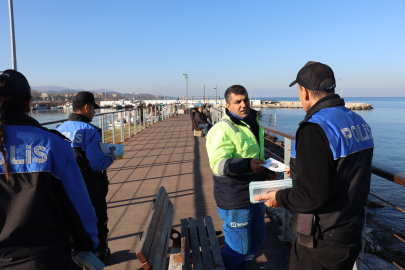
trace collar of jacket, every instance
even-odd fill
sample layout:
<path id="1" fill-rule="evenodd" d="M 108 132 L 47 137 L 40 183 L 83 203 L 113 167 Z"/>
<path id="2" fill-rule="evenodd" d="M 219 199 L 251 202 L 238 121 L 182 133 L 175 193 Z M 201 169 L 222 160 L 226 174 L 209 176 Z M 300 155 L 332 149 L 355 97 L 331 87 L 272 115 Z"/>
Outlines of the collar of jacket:
<path id="1" fill-rule="evenodd" d="M 325 97 L 316 102 L 308 111 L 303 121 L 302 121 L 298 124 L 301 125 L 308 121 L 315 113 L 323 109 L 328 108 L 335 107 L 344 106 L 345 104 L 344 100 L 337 94 L 333 94 Z"/>
<path id="2" fill-rule="evenodd" d="M 27 115 L 23 114 L 18 114 L 7 117 L 4 121 L 3 120 L 4 125 L 10 125 L 27 126 L 31 126 L 36 127 L 49 132 L 53 133 L 66 140 L 70 142 L 70 140 L 68 139 L 59 132 L 57 130 L 49 129 L 44 127 L 35 119 Z"/>
<path id="3" fill-rule="evenodd" d="M 89 123 L 91 122 L 89 118 L 84 115 L 81 114 L 71 113 L 68 118 L 69 121 L 77 121 Z"/>
<path id="4" fill-rule="evenodd" d="M 231 120 L 234 124 L 239 125 L 247 126 L 246 124 L 252 125 L 250 124 L 248 124 L 252 121 L 257 121 L 258 113 L 256 110 L 252 109 L 250 109 L 250 113 L 251 117 L 250 121 L 247 123 L 246 123 L 243 121 L 242 121 L 236 117 L 235 117 L 231 114 L 227 108 L 225 108 L 225 112 L 226 114 Z"/>

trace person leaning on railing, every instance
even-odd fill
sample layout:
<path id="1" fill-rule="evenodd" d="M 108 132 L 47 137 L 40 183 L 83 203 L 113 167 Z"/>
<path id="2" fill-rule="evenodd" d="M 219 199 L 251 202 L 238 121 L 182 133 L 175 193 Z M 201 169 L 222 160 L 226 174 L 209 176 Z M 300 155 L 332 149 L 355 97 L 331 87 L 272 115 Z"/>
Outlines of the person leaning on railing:
<path id="1" fill-rule="evenodd" d="M 259 164 L 264 164 L 264 144 L 263 129 L 258 122 L 258 113 L 250 107 L 248 93 L 242 85 L 233 85 L 226 90 L 225 95 L 226 105 L 223 118 L 212 127 L 207 136 L 206 146 L 211 168 L 213 172 L 214 188 L 214 195 L 220 217 L 224 222 L 223 228 L 225 239 L 225 245 L 222 254 L 226 268 L 230 270 L 243 269 L 250 266 L 259 247 L 265 241 L 265 224 L 263 212 L 264 208 L 263 203 L 251 204 L 249 196 L 249 182 L 254 181 L 262 181 L 266 180 L 265 168 Z"/>
<path id="2" fill-rule="evenodd" d="M 365 207 L 370 188 L 371 170 L 374 144 L 370 127 L 360 116 L 345 107 L 345 102 L 334 92 L 336 87 L 334 73 L 330 67 L 322 63 L 310 61 L 299 71 L 295 81 L 289 85 L 298 84 L 298 95 L 306 114 L 296 133 L 296 139 L 292 148 L 290 164 L 293 187 L 264 195 L 255 197 L 255 200 L 268 200 L 264 203 L 271 208 L 280 206 L 290 210 L 293 214 L 290 231 L 294 239 L 290 257 L 290 270 L 301 269 L 352 269 L 361 248 L 361 236 L 365 220 Z"/>
<path id="3" fill-rule="evenodd" d="M 203 109 L 201 105 L 196 112 L 193 119 L 195 122 L 197 127 L 199 128 L 203 128 L 205 133 L 205 136 L 207 136 L 208 132 L 212 126 L 210 123 L 209 124 L 206 117 L 203 113 Z"/>
<path id="4" fill-rule="evenodd" d="M 1 155 L 0 168 L 0 269 L 28 269 L 32 270 L 41 269 L 70 269 L 72 263 L 70 247 L 70 235 L 76 243 L 76 252 L 87 251 L 94 251 L 98 245 L 97 234 L 97 219 L 84 183 L 68 140 L 58 132 L 44 128 L 34 119 L 25 114 L 30 113 L 31 103 L 31 90 L 28 82 L 22 73 L 12 70 L 6 70 L 0 73 L 0 151 Z"/>

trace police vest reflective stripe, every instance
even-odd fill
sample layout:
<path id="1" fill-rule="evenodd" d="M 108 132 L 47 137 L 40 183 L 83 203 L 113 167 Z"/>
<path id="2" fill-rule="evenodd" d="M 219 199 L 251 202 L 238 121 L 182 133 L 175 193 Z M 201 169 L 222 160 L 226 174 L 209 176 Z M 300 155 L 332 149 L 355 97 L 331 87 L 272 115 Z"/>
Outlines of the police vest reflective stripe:
<path id="1" fill-rule="evenodd" d="M 335 160 L 341 157 L 347 156 L 351 154 L 374 146 L 372 133 L 370 127 L 362 118 L 362 117 L 343 106 L 335 107 L 323 109 L 313 115 L 308 121 L 309 122 L 320 125 L 329 140 L 329 145 Z M 296 142 L 295 140 L 292 149 L 291 157 L 296 158 Z"/>

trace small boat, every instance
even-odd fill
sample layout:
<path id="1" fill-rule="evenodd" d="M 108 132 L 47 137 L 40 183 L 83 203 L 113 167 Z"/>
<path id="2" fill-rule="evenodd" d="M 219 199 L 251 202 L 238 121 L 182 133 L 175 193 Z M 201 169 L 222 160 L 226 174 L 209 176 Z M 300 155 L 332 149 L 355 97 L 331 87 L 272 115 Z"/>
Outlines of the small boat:
<path id="1" fill-rule="evenodd" d="M 65 103 L 62 108 L 65 109 L 73 109 L 73 106 L 69 103 Z"/>
<path id="2" fill-rule="evenodd" d="M 37 104 L 31 109 L 34 110 L 48 110 L 51 108 L 46 106 L 41 106 L 38 104 Z"/>

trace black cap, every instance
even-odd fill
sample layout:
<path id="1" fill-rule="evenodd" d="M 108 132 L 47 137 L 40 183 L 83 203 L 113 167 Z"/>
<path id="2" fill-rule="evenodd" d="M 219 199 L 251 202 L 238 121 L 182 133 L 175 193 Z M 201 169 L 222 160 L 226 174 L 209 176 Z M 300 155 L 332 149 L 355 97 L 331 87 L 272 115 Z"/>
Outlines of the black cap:
<path id="1" fill-rule="evenodd" d="M 91 92 L 83 91 L 80 92 L 78 92 L 73 98 L 73 102 L 77 101 L 81 101 L 93 104 L 95 109 L 99 109 L 101 107 L 95 103 L 94 96 Z"/>
<path id="2" fill-rule="evenodd" d="M 296 80 L 292 82 L 289 86 L 290 87 L 297 83 L 302 86 L 310 90 L 319 91 L 325 91 L 330 90 L 336 87 L 335 77 L 332 69 L 327 65 L 323 64 L 319 62 L 310 61 L 298 72 Z M 326 79 L 330 79 L 327 84 L 320 84 Z"/>
<path id="3" fill-rule="evenodd" d="M 8 70 L 0 71 L 0 95 L 21 94 L 30 94 L 31 92 L 31 88 L 27 80 L 24 75 L 17 71 L 10 69 L 6 69 Z"/>

